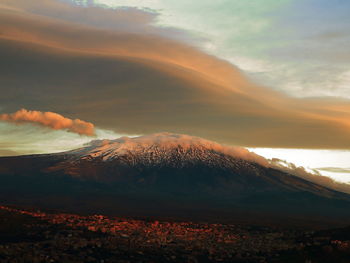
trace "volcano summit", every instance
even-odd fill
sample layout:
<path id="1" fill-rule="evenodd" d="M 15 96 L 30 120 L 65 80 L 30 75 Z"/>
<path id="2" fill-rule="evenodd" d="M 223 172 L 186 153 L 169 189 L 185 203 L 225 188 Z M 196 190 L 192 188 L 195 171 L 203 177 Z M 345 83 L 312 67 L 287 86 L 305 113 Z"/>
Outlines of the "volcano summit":
<path id="1" fill-rule="evenodd" d="M 9 203 L 50 207 L 50 208 L 101 212 L 119 215 L 166 216 L 209 214 L 224 214 L 229 217 L 238 217 L 252 213 L 272 217 L 276 214 L 286 217 L 300 216 L 313 218 L 317 217 L 337 219 L 350 218 L 350 196 L 269 166 L 269 161 L 243 148 L 225 146 L 201 138 L 175 134 L 162 133 L 132 138 L 124 137 L 114 140 L 97 140 L 82 148 L 62 153 L 8 157 L 0 158 L 1 197 Z"/>

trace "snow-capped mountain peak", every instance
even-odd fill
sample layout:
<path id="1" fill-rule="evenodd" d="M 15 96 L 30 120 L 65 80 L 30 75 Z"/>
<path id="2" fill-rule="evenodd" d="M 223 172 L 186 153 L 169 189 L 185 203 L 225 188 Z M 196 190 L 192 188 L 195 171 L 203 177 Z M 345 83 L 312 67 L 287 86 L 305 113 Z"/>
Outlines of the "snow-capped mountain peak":
<path id="1" fill-rule="evenodd" d="M 221 154 L 248 161 L 257 163 L 264 166 L 268 166 L 268 161 L 264 158 L 241 147 L 235 147 L 223 145 L 218 143 L 201 138 L 182 134 L 160 133 L 136 137 L 123 137 L 113 140 L 96 140 L 92 141 L 85 147 L 68 152 L 78 158 L 87 159 L 93 159 L 97 158 L 106 161 L 110 161 L 122 156 L 129 155 L 146 155 L 158 156 L 163 158 L 174 153 L 178 153 L 189 158 L 193 157 L 202 159 L 206 159 L 208 153 L 212 153 Z"/>

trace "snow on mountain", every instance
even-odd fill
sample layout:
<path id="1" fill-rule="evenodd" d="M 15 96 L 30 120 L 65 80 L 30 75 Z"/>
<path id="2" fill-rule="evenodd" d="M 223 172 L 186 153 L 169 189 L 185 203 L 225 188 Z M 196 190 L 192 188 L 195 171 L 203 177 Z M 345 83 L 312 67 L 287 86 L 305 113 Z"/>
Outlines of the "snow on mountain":
<path id="1" fill-rule="evenodd" d="M 170 208 L 169 216 L 184 213 L 187 208 L 192 209 L 199 205 L 207 212 L 217 209 L 232 213 L 236 208 L 240 211 L 249 211 L 257 209 L 263 213 L 291 213 L 302 214 L 311 211 L 316 214 L 322 213 L 326 215 L 340 213 L 348 218 L 350 210 L 342 211 L 338 207 L 350 207 L 350 196 L 322 186 L 323 182 L 313 181 L 288 171 L 289 167 L 276 169 L 271 162 L 243 148 L 225 146 L 201 138 L 184 135 L 164 133 L 150 135 L 132 138 L 124 137 L 114 140 L 103 140 L 93 141 L 85 147 L 63 153 L 7 157 L 0 158 L 0 180 L 0 193 L 9 200 L 21 195 L 31 198 L 31 202 L 47 202 L 48 207 L 63 207 L 72 202 L 77 202 L 74 208 L 84 206 L 99 211 L 105 207 L 106 211 L 117 211 L 125 209 L 137 213 L 140 208 L 157 212 Z M 53 199 L 58 201 L 55 205 L 51 203 Z"/>
<path id="2" fill-rule="evenodd" d="M 127 137 L 122 137 L 115 140 L 97 140 L 90 142 L 88 146 L 68 152 L 77 158 L 88 159 L 98 158 L 104 161 L 110 161 L 122 156 L 129 155 L 149 155 L 154 157 L 158 157 L 163 159 L 167 156 L 177 154 L 189 159 L 207 159 L 209 153 L 213 152 L 217 154 L 221 154 L 248 161 L 257 163 L 265 167 L 269 165 L 268 161 L 264 158 L 244 148 L 221 145 L 215 142 L 192 136 L 180 134 L 164 133 L 155 134 L 131 138 Z"/>
<path id="3" fill-rule="evenodd" d="M 244 148 L 222 145 L 218 143 L 201 138 L 182 134 L 162 133 L 154 134 L 136 137 L 123 137 L 113 140 L 96 140 L 92 141 L 86 146 L 78 149 L 63 153 L 68 156 L 69 162 L 90 161 L 98 161 L 107 162 L 116 161 L 136 165 L 167 165 L 181 167 L 189 163 L 199 162 L 215 165 L 221 167 L 226 167 L 239 166 L 243 169 L 251 169 L 254 167 L 244 162 L 255 163 L 267 168 L 273 168 L 324 186 L 341 192 L 350 193 L 350 189 L 349 185 L 336 182 L 330 178 L 319 174 L 307 172 L 303 167 L 298 167 L 288 162 L 288 166 L 281 165 L 282 160 L 276 163 L 276 159 L 268 160 Z M 244 160 L 239 163 L 238 160 Z"/>

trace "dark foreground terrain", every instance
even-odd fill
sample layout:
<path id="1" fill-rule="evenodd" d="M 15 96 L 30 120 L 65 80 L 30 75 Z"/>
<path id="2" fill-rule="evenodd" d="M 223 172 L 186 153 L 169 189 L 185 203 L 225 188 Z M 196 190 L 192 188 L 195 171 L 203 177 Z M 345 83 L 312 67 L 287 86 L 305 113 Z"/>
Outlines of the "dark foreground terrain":
<path id="1" fill-rule="evenodd" d="M 0 262 L 120 262 L 258 262 L 350 262 L 350 228 L 327 230 L 300 229 L 223 224 L 193 222 L 163 221 L 111 218 L 100 215 L 93 215 L 87 216 L 57 213 L 15 208 L 6 206 L 0 206 Z"/>

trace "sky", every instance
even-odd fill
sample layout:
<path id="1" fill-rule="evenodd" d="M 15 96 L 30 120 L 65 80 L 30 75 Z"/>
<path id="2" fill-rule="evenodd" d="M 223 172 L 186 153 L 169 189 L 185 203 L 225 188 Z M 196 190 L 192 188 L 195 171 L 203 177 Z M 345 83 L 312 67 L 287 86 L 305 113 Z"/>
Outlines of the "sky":
<path id="1" fill-rule="evenodd" d="M 114 138 L 124 135 L 132 136 L 165 131 L 195 135 L 227 144 L 246 147 L 268 158 L 276 157 L 320 172 L 342 182 L 350 182 L 350 107 L 350 56 L 348 50 L 350 42 L 350 2 L 346 0 L 216 0 L 176 0 L 75 0 L 2 0 L 0 7 L 0 156 L 61 151 L 78 147 L 95 138 Z"/>

